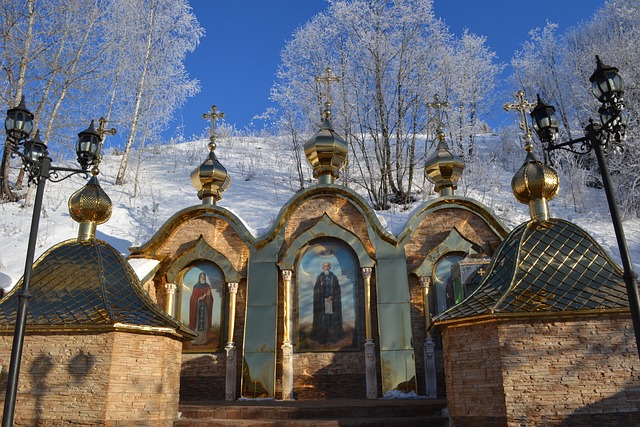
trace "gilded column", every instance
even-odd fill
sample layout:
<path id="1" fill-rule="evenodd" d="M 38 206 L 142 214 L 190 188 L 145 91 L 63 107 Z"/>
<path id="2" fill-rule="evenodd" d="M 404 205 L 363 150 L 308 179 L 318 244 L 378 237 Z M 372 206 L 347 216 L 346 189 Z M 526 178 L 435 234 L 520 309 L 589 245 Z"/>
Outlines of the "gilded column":
<path id="1" fill-rule="evenodd" d="M 282 400 L 293 400 L 293 357 L 292 334 L 292 321 L 293 297 L 291 288 L 292 274 L 292 270 L 283 270 L 282 275 L 284 286 L 283 313 L 284 317 L 284 322 L 283 326 L 284 332 L 283 343 L 282 347 L 283 353 L 282 390 Z"/>
<path id="2" fill-rule="evenodd" d="M 236 383 L 237 361 L 236 354 L 237 350 L 234 341 L 233 342 L 236 310 L 236 299 L 238 287 L 238 283 L 232 282 L 227 284 L 229 292 L 228 322 L 227 329 L 228 342 L 225 347 L 226 353 L 226 367 L 225 390 L 225 401 L 234 401 L 236 397 Z"/>
<path id="3" fill-rule="evenodd" d="M 435 353 L 435 344 L 430 332 L 431 323 L 431 318 L 429 300 L 429 293 L 431 285 L 431 277 L 427 276 L 421 276 L 419 279 L 422 286 L 422 291 L 424 310 L 426 337 L 423 346 L 426 392 L 427 398 L 437 398 L 437 385 L 436 376 Z"/>
<path id="4" fill-rule="evenodd" d="M 371 312 L 371 284 L 372 268 L 368 267 L 363 267 L 361 270 L 363 276 L 364 282 L 365 316 L 365 361 L 366 383 L 366 397 L 369 399 L 377 399 L 377 388 L 376 361 L 375 344 L 373 340 Z"/>
<path id="5" fill-rule="evenodd" d="M 173 317 L 176 317 L 175 302 L 175 294 L 177 289 L 177 285 L 173 283 L 165 283 L 166 297 L 166 305 L 165 309 L 168 314 Z"/>

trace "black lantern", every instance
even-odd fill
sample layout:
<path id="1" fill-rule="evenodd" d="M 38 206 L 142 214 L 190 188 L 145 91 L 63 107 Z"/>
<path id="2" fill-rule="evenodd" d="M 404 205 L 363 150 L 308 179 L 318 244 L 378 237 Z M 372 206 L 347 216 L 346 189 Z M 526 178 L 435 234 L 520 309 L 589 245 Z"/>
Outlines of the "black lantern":
<path id="1" fill-rule="evenodd" d="M 20 141 L 29 137 L 33 129 L 33 120 L 34 116 L 30 111 L 26 109 L 24 98 L 23 96 L 18 106 L 7 110 L 5 122 L 5 129 L 8 136 L 15 141 Z"/>
<path id="2" fill-rule="evenodd" d="M 86 170 L 89 166 L 93 165 L 98 157 L 99 153 L 101 139 L 100 136 L 94 127 L 94 121 L 92 120 L 89 127 L 85 130 L 78 133 L 78 137 L 76 145 L 76 152 L 78 157 L 78 161 L 83 169 Z"/>
<path id="3" fill-rule="evenodd" d="M 596 55 L 597 67 L 589 80 L 592 84 L 592 91 L 595 97 L 601 102 L 614 102 L 624 93 L 624 84 L 622 79 L 618 72 L 618 68 L 609 66 L 603 64 L 598 55 Z"/>
<path id="4" fill-rule="evenodd" d="M 35 135 L 32 139 L 25 142 L 23 154 L 28 158 L 34 162 L 39 162 L 40 158 L 48 156 L 47 147 L 45 143 L 41 139 L 39 129 Z"/>
<path id="5" fill-rule="evenodd" d="M 533 127 L 541 140 L 548 143 L 553 143 L 557 137 L 559 125 L 559 121 L 555 112 L 555 108 L 551 105 L 547 104 L 541 100 L 539 93 L 537 96 L 537 101 L 536 105 L 530 113 L 532 119 Z"/>

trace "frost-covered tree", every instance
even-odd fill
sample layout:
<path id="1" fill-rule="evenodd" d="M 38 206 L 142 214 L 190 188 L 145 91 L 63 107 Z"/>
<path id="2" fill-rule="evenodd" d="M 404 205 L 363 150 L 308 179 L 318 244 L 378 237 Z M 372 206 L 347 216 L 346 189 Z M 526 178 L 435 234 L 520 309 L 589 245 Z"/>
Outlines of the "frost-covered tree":
<path id="1" fill-rule="evenodd" d="M 489 112 L 494 105 L 493 95 L 497 77 L 504 67 L 496 62 L 496 54 L 487 47 L 485 37 L 472 34 L 465 30 L 461 38 L 453 42 L 450 48 L 449 59 L 446 63 L 447 100 L 452 107 L 449 112 L 449 130 L 459 155 L 470 159 L 474 154 L 474 135 L 481 132 L 484 123 L 480 117 Z"/>
<path id="2" fill-rule="evenodd" d="M 452 38 L 443 22 L 435 18 L 432 0 L 331 0 L 326 10 L 298 29 L 282 51 L 280 65 L 272 96 L 282 109 L 282 115 L 290 127 L 306 130 L 319 127 L 321 103 L 327 96 L 314 80 L 329 66 L 342 80 L 332 88 L 333 108 L 333 124 L 346 139 L 351 149 L 350 165 L 354 182 L 366 191 L 375 207 L 386 208 L 389 202 L 404 203 L 413 199 L 412 193 L 422 165 L 423 150 L 417 149 L 428 122 L 426 105 L 438 91 L 445 91 L 446 61 L 456 49 L 451 47 Z M 478 111 L 471 112 L 484 95 L 480 90 L 464 100 L 461 116 L 472 123 L 477 117 Z M 471 79 L 482 78 L 491 89 L 493 74 L 468 70 Z M 471 49 L 472 37 L 468 35 L 461 47 Z M 473 67 L 476 61 L 467 65 L 464 61 L 459 65 Z M 489 50 L 475 49 L 483 54 Z"/>
<path id="3" fill-rule="evenodd" d="M 16 106 L 24 95 L 30 109 L 34 114 L 34 129 L 41 130 L 41 137 L 49 143 L 50 151 L 55 151 L 68 140 L 69 132 L 75 125 L 69 118 L 73 113 L 79 113 L 79 119 L 87 126 L 89 117 L 100 103 L 91 99 L 92 90 L 99 75 L 103 60 L 100 30 L 103 26 L 103 2 L 98 0 L 39 1 L 33 0 L 26 1 L 2 0 L 0 4 L 0 35 L 1 39 L 0 54 L 3 64 L 2 70 L 6 84 L 1 91 L 3 104 L 9 107 Z M 2 198 L 12 200 L 17 198 L 9 184 L 9 173 L 10 159 L 5 145 L 0 175 Z"/>
<path id="4" fill-rule="evenodd" d="M 24 94 L 27 106 L 34 114 L 34 128 L 39 130 L 53 156 L 63 144 L 68 155 L 79 130 L 86 128 L 90 119 L 105 116 L 127 137 L 126 152 L 136 143 L 139 128 L 144 130 L 145 139 L 155 140 L 178 107 L 198 90 L 197 82 L 189 78 L 183 66 L 185 55 L 196 47 L 203 32 L 186 0 L 0 0 L 0 46 L 1 74 L 0 96 L 5 109 L 16 106 Z M 12 165 L 8 149 L 5 144 L 0 169 L 0 199 L 15 200 L 20 178 L 11 186 L 9 172 L 18 169 L 18 161 Z M 122 182 L 126 165 L 126 155 L 123 162 Z"/>
<path id="5" fill-rule="evenodd" d="M 114 31 L 112 45 L 119 46 L 113 53 L 116 61 L 126 67 L 124 71 L 116 70 L 118 84 L 111 97 L 123 97 L 127 102 L 122 102 L 115 119 L 127 127 L 126 140 L 119 170 L 116 179 L 116 184 L 123 184 L 131 150 L 140 135 L 156 134 L 168 122 L 176 108 L 199 90 L 198 82 L 189 78 L 184 66 L 185 55 L 196 48 L 203 31 L 186 0 L 163 1 L 159 0 L 114 0 L 111 19 L 121 27 L 119 31 Z M 111 110 L 112 115 L 116 114 L 116 110 Z"/>
<path id="6" fill-rule="evenodd" d="M 557 27 L 552 23 L 541 29 L 531 31 L 531 37 L 513 59 L 514 81 L 532 97 L 539 92 L 545 101 L 555 106 L 561 123 L 560 140 L 566 140 L 580 137 L 590 118 L 598 121 L 598 108 L 600 104 L 592 95 L 589 79 L 596 66 L 595 55 L 599 55 L 606 64 L 618 67 L 625 82 L 625 106 L 629 119 L 626 141 L 618 146 L 610 148 L 607 153 L 613 178 L 616 182 L 617 196 L 624 212 L 636 215 L 640 214 L 640 164 L 636 161 L 640 155 L 640 122 L 638 114 L 640 110 L 640 46 L 635 42 L 640 36 L 640 0 L 610 0 L 588 20 L 560 35 L 555 34 Z M 581 158 L 577 166 L 596 172 L 595 162 L 590 155 Z M 589 185 L 597 185 L 597 173 L 588 173 Z"/>

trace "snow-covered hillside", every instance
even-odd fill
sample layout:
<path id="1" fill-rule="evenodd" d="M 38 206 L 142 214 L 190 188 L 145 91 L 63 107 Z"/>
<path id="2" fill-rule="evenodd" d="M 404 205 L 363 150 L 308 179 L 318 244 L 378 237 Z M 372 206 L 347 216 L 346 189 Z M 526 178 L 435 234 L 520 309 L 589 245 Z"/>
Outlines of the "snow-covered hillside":
<path id="1" fill-rule="evenodd" d="M 181 209 L 201 203 L 189 178 L 190 172 L 204 161 L 208 153 L 206 140 L 147 148 L 142 154 L 139 166 L 134 162 L 129 167 L 127 184 L 120 186 L 113 185 L 121 157 L 106 152 L 100 170 L 99 181 L 113 202 L 113 214 L 108 223 L 98 226 L 97 237 L 106 241 L 126 256 L 128 247 L 142 244 L 150 238 L 168 218 Z M 285 140 L 277 138 L 239 137 L 220 138 L 216 155 L 232 177 L 231 185 L 218 204 L 234 212 L 257 237 L 268 229 L 282 207 L 298 188 L 293 157 Z M 465 174 L 456 194 L 473 198 L 493 209 L 510 229 L 529 218 L 528 207 L 515 201 L 510 188 L 511 178 L 524 159 L 524 151 L 501 147 L 495 137 L 481 138 L 478 160 L 466 166 Z M 21 203 L 0 203 L 0 288 L 11 289 L 23 274 L 32 208 Z M 569 220 L 584 228 L 618 261 L 619 255 L 603 190 L 585 188 L 589 209 L 581 207 L 577 213 L 572 198 L 561 180 L 561 194 L 550 203 L 551 215 Z M 59 183 L 47 183 L 37 243 L 36 258 L 56 243 L 77 237 L 78 225 L 69 216 L 67 202 L 72 193 L 85 184 L 81 177 L 74 177 Z M 381 220 L 393 234 L 398 234 L 413 211 L 425 200 L 436 196 L 428 183 L 421 194 L 422 200 L 410 206 L 393 206 L 389 211 L 379 212 Z M 636 271 L 640 269 L 640 221 L 636 218 L 623 223 Z"/>

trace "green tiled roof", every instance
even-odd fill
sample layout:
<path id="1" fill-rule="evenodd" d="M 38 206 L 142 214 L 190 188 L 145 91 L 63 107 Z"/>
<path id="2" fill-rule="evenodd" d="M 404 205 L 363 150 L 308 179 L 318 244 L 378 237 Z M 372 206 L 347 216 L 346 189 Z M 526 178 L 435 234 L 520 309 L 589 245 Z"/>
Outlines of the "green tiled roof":
<path id="1" fill-rule="evenodd" d="M 434 323 L 479 315 L 569 311 L 582 310 L 623 309 L 628 307 L 625 283 L 622 278 L 622 270 L 585 231 L 570 222 L 559 219 L 551 219 L 547 221 L 530 221 L 522 224 L 512 231 L 499 248 L 482 283 L 476 291 L 465 300 L 436 317 Z"/>
<path id="2" fill-rule="evenodd" d="M 193 333 L 179 322 L 171 317 L 152 301 L 140 285 L 135 273 L 123 257 L 112 247 L 103 241 L 97 240 L 86 241 L 68 240 L 55 246 L 42 255 L 34 265 L 31 284 L 32 297 L 29 302 L 27 322 L 27 326 L 44 327 L 48 326 L 61 327 L 69 327 L 123 324 L 133 326 L 171 328 L 184 337 L 192 337 Z M 0 324 L 15 325 L 18 303 L 18 295 L 22 287 L 22 278 L 17 285 L 0 303 Z"/>

